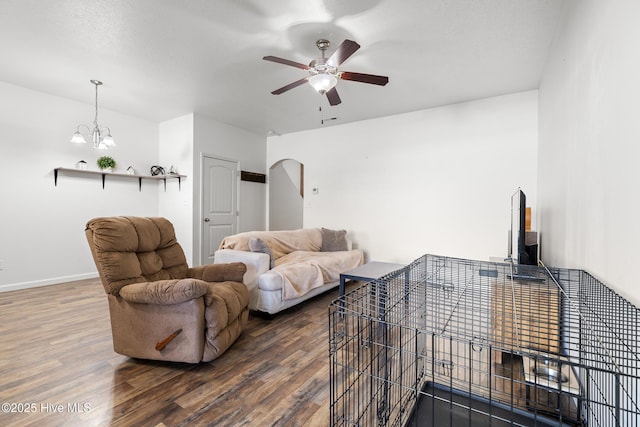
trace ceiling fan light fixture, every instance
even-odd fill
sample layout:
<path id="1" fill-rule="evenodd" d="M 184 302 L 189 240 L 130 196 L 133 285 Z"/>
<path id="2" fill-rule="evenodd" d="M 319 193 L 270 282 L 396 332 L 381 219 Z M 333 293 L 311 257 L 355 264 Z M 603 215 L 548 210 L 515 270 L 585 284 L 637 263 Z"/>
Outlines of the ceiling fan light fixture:
<path id="1" fill-rule="evenodd" d="M 323 94 L 335 87 L 337 83 L 337 79 L 334 75 L 326 73 L 320 73 L 312 76 L 307 80 L 310 84 L 318 93 Z"/>

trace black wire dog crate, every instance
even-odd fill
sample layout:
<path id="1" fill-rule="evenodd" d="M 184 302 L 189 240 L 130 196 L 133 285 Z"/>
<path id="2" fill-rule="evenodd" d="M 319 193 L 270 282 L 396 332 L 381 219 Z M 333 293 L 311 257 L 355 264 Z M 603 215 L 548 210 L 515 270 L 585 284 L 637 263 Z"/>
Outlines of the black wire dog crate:
<path id="1" fill-rule="evenodd" d="M 640 426 L 640 392 L 639 309 L 584 271 L 476 261 L 429 255 L 425 255 L 406 267 L 355 289 L 332 303 L 329 308 L 330 386 L 330 415 L 332 426 Z"/>

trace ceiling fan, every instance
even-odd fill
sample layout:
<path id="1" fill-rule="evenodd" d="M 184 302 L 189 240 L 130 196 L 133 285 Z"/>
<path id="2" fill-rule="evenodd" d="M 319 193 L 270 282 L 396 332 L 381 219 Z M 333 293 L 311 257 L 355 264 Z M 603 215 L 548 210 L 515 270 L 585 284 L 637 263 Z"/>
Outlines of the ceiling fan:
<path id="1" fill-rule="evenodd" d="M 338 67 L 359 49 L 360 45 L 354 41 L 345 39 L 342 43 L 330 57 L 326 59 L 325 54 L 330 45 L 329 41 L 325 39 L 321 39 L 316 42 L 316 45 L 321 52 L 322 56 L 311 61 L 309 65 L 273 56 L 266 56 L 262 58 L 265 60 L 279 63 L 302 69 L 307 71 L 310 75 L 273 91 L 271 93 L 275 95 L 281 94 L 289 90 L 308 82 L 321 94 L 326 95 L 329 102 L 332 106 L 340 104 L 341 100 L 335 87 L 337 83 L 338 79 L 355 81 L 383 86 L 388 83 L 388 77 L 376 75 L 359 73 L 346 71 L 339 71 Z"/>

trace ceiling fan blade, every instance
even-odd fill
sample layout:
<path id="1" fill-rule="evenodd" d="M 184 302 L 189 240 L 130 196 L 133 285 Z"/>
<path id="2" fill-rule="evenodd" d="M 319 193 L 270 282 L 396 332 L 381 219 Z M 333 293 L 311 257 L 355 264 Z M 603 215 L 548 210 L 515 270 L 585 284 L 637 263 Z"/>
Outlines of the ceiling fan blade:
<path id="1" fill-rule="evenodd" d="M 327 61 L 327 64 L 336 67 L 340 65 L 360 48 L 360 45 L 354 41 L 347 39 L 345 39 L 335 52 L 331 55 Z"/>
<path id="2" fill-rule="evenodd" d="M 383 86 L 387 84 L 389 80 L 387 76 L 374 75 L 344 71 L 340 74 L 340 78 L 344 80 L 356 81 L 366 83 L 379 85 Z"/>
<path id="3" fill-rule="evenodd" d="M 270 61 L 299 68 L 306 70 L 308 70 L 310 67 L 307 65 L 286 59 L 273 56 L 264 56 L 263 59 L 264 60 Z"/>
<path id="4" fill-rule="evenodd" d="M 341 100 L 335 87 L 326 92 L 326 94 L 327 98 L 330 104 L 330 105 L 334 106 L 340 104 Z"/>
<path id="5" fill-rule="evenodd" d="M 310 77 L 306 77 L 304 78 L 299 80 L 282 87 L 271 92 L 271 94 L 278 95 L 289 90 L 306 83 L 309 78 Z"/>

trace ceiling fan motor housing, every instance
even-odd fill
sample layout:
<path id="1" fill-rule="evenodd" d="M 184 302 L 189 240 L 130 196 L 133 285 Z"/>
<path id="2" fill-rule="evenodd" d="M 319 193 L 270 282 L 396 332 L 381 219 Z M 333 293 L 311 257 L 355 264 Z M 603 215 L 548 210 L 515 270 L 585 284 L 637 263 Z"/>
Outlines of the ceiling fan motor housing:
<path id="1" fill-rule="evenodd" d="M 337 77 L 338 71 L 337 67 L 327 64 L 327 58 L 322 58 L 317 58 L 311 61 L 309 65 L 309 70 L 308 70 L 311 75 L 324 74 L 330 74 Z"/>
<path id="2" fill-rule="evenodd" d="M 328 58 L 325 57 L 325 53 L 330 46 L 330 41 L 326 39 L 320 39 L 316 41 L 316 45 L 321 52 L 322 56 L 311 61 L 309 65 L 310 69 L 308 70 L 311 75 L 324 74 L 329 74 L 333 76 L 337 76 L 338 67 L 328 64 L 327 65 Z"/>

